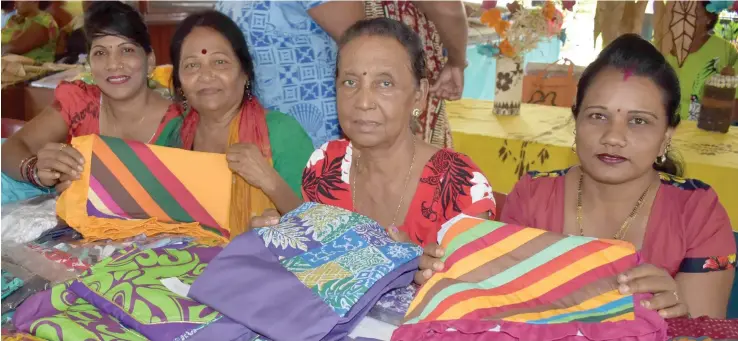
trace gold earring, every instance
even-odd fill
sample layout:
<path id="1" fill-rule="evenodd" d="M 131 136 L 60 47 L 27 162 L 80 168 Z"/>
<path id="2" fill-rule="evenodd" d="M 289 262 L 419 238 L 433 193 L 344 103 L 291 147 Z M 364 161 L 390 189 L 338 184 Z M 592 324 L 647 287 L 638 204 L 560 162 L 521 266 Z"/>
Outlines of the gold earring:
<path id="1" fill-rule="evenodd" d="M 414 118 L 418 118 L 420 115 L 420 110 L 416 108 L 412 111 L 412 115 Z"/>
<path id="2" fill-rule="evenodd" d="M 660 166 L 664 164 L 665 163 L 667 159 L 667 155 L 672 147 L 670 147 L 671 141 L 668 141 L 665 149 L 663 154 L 659 156 L 657 156 L 655 163 Z"/>

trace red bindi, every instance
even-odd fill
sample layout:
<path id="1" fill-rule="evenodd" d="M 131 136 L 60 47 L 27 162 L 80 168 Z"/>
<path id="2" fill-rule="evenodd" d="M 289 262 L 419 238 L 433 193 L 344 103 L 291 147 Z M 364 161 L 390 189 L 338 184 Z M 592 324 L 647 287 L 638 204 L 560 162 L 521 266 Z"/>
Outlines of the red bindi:
<path id="1" fill-rule="evenodd" d="M 626 81 L 633 75 L 635 70 L 632 68 L 628 68 L 624 70 L 624 81 Z"/>
<path id="2" fill-rule="evenodd" d="M 207 50 L 206 49 L 202 49 L 201 52 L 203 55 L 207 53 Z"/>

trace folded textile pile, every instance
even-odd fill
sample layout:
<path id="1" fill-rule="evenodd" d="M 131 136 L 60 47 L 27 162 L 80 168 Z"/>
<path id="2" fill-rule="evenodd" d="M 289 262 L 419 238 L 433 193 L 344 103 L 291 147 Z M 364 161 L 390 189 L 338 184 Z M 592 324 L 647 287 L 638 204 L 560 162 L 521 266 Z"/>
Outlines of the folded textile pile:
<path id="1" fill-rule="evenodd" d="M 191 332 L 221 317 L 219 313 L 196 301 L 171 291 L 162 280 L 173 278 L 190 285 L 221 249 L 197 244 L 174 244 L 158 248 L 143 249 L 135 245 L 120 251 L 94 266 L 85 274 L 77 279 L 63 283 L 32 297 L 18 309 L 12 321 L 17 329 L 45 339 L 63 340 L 108 339 L 112 337 L 118 340 L 172 340 Z"/>
<path id="2" fill-rule="evenodd" d="M 446 249 L 444 270 L 435 274 L 419 291 L 406 316 L 406 322 L 393 333 L 392 341 L 439 340 L 533 340 L 666 340 L 666 323 L 657 313 L 641 307 L 642 295 L 622 295 L 618 292 L 617 275 L 637 265 L 640 258 L 633 246 L 625 243 L 577 236 L 569 236 L 465 216 L 460 216 L 446 223 L 438 234 L 438 243 Z"/>
<path id="3" fill-rule="evenodd" d="M 224 249 L 193 243 L 181 243 L 152 248 L 143 248 L 136 244 L 101 261 L 77 279 L 63 283 L 32 297 L 17 310 L 12 322 L 19 331 L 54 340 L 75 340 L 98 339 L 171 341 L 176 340 L 343 340 L 384 292 L 410 285 L 422 250 L 417 245 L 393 242 L 378 224 L 363 216 L 338 208 L 315 204 L 306 204 L 284 216 L 279 225 L 250 231 L 237 237 Z"/>
<path id="4" fill-rule="evenodd" d="M 393 242 L 380 225 L 368 218 L 336 207 L 307 203 L 283 217 L 278 225 L 266 228 L 256 229 L 236 237 L 210 264 L 189 290 L 189 295 L 222 313 L 227 317 L 214 322 L 194 335 L 191 340 L 248 340 L 254 337 L 279 341 L 343 340 L 380 297 L 388 291 L 409 285 L 417 268 L 422 249 L 418 245 Z"/>
<path id="5" fill-rule="evenodd" d="M 1 223 L 2 229 L 2 240 L 3 244 L 11 242 L 14 243 L 23 243 L 31 241 L 37 238 L 46 231 L 55 227 L 58 223 L 55 209 L 56 205 L 56 198 L 52 195 L 45 195 L 2 205 L 2 219 Z M 4 186 L 3 191 L 8 190 Z"/>
<path id="6" fill-rule="evenodd" d="M 6 327 L 11 320 L 17 307 L 21 305 L 26 299 L 34 294 L 47 288 L 48 281 L 30 272 L 26 269 L 10 262 L 4 259 L 1 264 L 2 270 L 2 326 Z"/>

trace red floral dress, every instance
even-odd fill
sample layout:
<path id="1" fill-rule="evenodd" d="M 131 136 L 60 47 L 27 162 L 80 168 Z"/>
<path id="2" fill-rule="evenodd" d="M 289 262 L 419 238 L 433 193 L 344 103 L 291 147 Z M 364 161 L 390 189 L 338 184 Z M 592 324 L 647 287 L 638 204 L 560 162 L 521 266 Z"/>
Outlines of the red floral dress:
<path id="1" fill-rule="evenodd" d="M 412 199 L 404 223 L 398 228 L 406 232 L 415 243 L 424 246 L 427 242 L 436 240 L 436 234 L 444 223 L 461 213 L 473 216 L 487 213 L 494 219 L 496 210 L 492 190 L 486 178 L 468 156 L 448 149 L 441 149 L 433 155 L 425 165 L 416 191 Z M 352 158 L 352 144 L 346 140 L 336 140 L 327 143 L 313 153 L 303 173 L 302 191 L 304 200 L 336 206 L 354 211 L 350 182 L 349 183 Z"/>

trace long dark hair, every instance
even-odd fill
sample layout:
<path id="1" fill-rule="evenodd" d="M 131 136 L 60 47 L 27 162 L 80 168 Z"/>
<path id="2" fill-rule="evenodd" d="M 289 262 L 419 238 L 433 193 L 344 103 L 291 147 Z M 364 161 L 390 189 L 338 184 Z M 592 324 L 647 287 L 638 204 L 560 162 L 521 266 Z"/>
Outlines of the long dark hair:
<path id="1" fill-rule="evenodd" d="M 172 61 L 173 68 L 172 77 L 172 87 L 174 96 L 178 100 L 183 100 L 181 93 L 181 81 L 179 74 L 182 49 L 182 45 L 186 37 L 197 27 L 207 27 L 215 30 L 228 40 L 240 62 L 242 70 L 247 76 L 249 81 L 244 90 L 244 97 L 248 96 L 251 91 L 248 84 L 255 84 L 255 79 L 254 64 L 249 52 L 247 44 L 243 33 L 236 23 L 227 16 L 219 12 L 211 10 L 207 10 L 190 15 L 180 23 L 175 32 L 170 47 L 170 54 Z"/>
<path id="2" fill-rule="evenodd" d="M 636 75 L 649 78 L 662 90 L 663 104 L 667 117 L 668 127 L 676 128 L 681 120 L 679 109 L 681 91 L 677 74 L 664 57 L 652 44 L 635 34 L 626 34 L 617 38 L 600 53 L 596 59 L 584 71 L 579 81 L 575 104 L 572 109 L 575 119 L 578 115 L 580 108 L 588 89 L 592 82 L 599 73 L 609 68 L 614 68 L 621 71 L 630 70 Z M 659 171 L 678 176 L 683 176 L 683 166 L 674 153 L 669 151 L 664 162 L 654 163 L 653 168 Z"/>
<path id="3" fill-rule="evenodd" d="M 147 54 L 152 52 L 152 49 L 149 32 L 141 14 L 135 9 L 129 5 L 118 1 L 96 1 L 84 12 L 84 30 L 88 53 L 91 47 L 92 40 L 99 37 L 111 35 L 128 39 L 142 47 Z"/>

